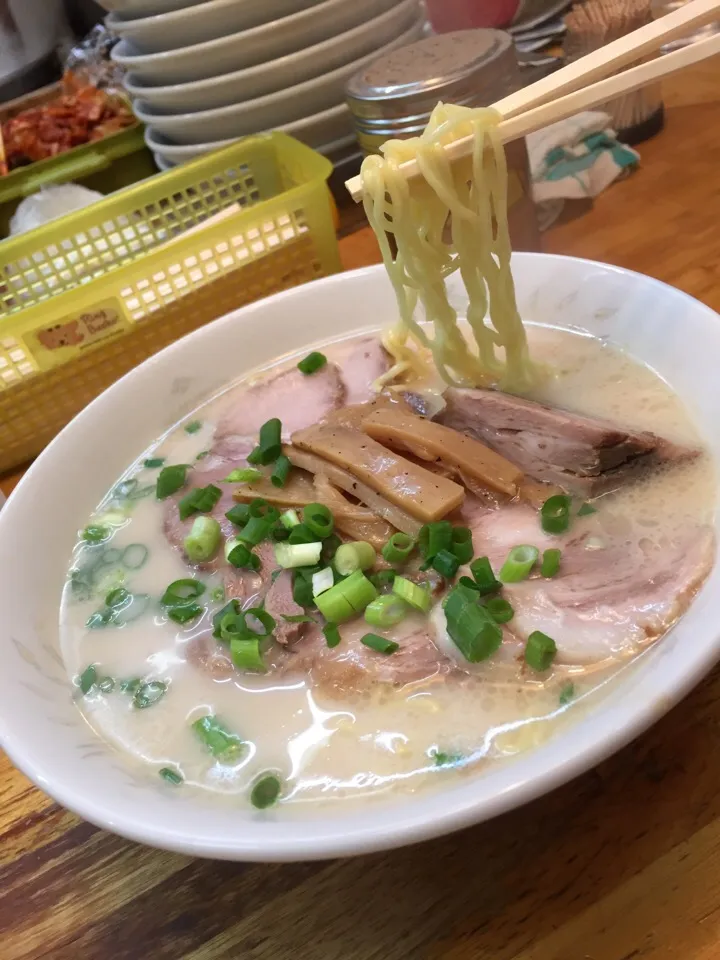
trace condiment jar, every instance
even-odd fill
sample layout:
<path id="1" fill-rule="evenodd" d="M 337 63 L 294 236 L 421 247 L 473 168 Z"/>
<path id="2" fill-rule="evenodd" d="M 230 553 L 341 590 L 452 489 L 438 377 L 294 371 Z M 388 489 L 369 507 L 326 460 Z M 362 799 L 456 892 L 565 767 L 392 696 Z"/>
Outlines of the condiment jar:
<path id="1" fill-rule="evenodd" d="M 523 85 L 511 37 L 502 31 L 478 29 L 458 31 L 430 37 L 392 51 L 374 61 L 352 77 L 347 86 L 346 99 L 354 118 L 358 140 L 365 154 L 377 153 L 387 139 L 417 137 L 423 130 L 433 109 L 439 101 L 472 107 L 489 106 Z M 511 242 L 515 250 L 540 250 L 540 237 L 534 204 L 531 195 L 527 149 L 524 139 L 506 144 L 508 172 L 508 216 Z"/>

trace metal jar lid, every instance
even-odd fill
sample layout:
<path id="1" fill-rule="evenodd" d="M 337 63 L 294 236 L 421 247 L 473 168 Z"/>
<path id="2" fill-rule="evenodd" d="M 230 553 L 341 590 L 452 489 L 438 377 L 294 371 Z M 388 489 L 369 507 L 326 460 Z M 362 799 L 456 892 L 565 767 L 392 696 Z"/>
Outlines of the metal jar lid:
<path id="1" fill-rule="evenodd" d="M 347 103 L 354 116 L 358 133 L 379 137 L 411 136 L 422 131 L 430 114 L 439 101 L 468 106 L 484 106 L 492 103 L 518 88 L 522 83 L 511 37 L 502 31 L 478 29 L 460 31 L 429 37 L 381 56 L 351 78 L 346 89 Z"/>

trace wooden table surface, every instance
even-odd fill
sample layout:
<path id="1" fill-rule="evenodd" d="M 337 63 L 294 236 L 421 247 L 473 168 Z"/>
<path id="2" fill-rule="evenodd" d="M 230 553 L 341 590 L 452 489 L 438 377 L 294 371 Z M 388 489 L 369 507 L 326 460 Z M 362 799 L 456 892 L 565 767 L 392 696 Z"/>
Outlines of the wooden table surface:
<path id="1" fill-rule="evenodd" d="M 458 834 L 409 849 L 345 861 L 267 866 L 202 861 L 145 848 L 96 829 L 56 805 L 0 757 L 0 960 L 141 960 L 590 960 L 718 960 L 720 956 L 720 673 L 717 669 L 681 704 L 639 740 L 591 772 L 526 807 Z M 639 270 L 673 284 L 720 310 L 720 111 L 720 65 L 717 61 L 674 80 L 666 91 L 667 125 L 663 134 L 641 146 L 642 170 L 608 190 L 584 216 L 555 227 L 545 237 L 545 250 L 599 259 Z M 366 229 L 341 240 L 343 261 L 347 269 L 377 261 L 374 240 Z M 0 479 L 7 494 L 20 473 Z"/>

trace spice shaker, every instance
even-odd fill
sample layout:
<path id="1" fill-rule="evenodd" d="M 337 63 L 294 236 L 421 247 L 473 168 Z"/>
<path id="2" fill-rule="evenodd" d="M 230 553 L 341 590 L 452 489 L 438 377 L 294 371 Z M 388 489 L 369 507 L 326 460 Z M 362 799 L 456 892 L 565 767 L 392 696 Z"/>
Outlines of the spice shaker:
<path id="1" fill-rule="evenodd" d="M 388 139 L 417 137 L 423 130 L 433 109 L 439 101 L 470 107 L 488 106 L 522 86 L 523 82 L 511 37 L 502 31 L 478 29 L 457 31 L 427 38 L 389 52 L 371 63 L 351 78 L 346 88 L 346 99 L 354 118 L 357 137 L 365 154 L 379 153 L 381 145 Z M 508 218 L 511 242 L 515 250 L 540 250 L 540 235 L 530 188 L 528 155 L 525 141 L 521 139 L 506 145 L 508 172 Z"/>

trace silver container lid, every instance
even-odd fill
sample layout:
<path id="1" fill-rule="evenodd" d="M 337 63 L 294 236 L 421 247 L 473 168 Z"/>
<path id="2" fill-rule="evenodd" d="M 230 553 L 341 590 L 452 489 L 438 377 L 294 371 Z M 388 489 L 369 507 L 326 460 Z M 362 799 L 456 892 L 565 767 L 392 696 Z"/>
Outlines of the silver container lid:
<path id="1" fill-rule="evenodd" d="M 392 51 L 374 61 L 351 78 L 346 89 L 347 103 L 355 118 L 358 130 L 376 134 L 397 135 L 403 133 L 410 135 L 415 128 L 423 129 L 430 114 L 439 101 L 468 106 L 487 106 L 518 88 L 522 83 L 511 37 L 502 31 L 478 29 L 458 31 L 431 37 Z"/>

